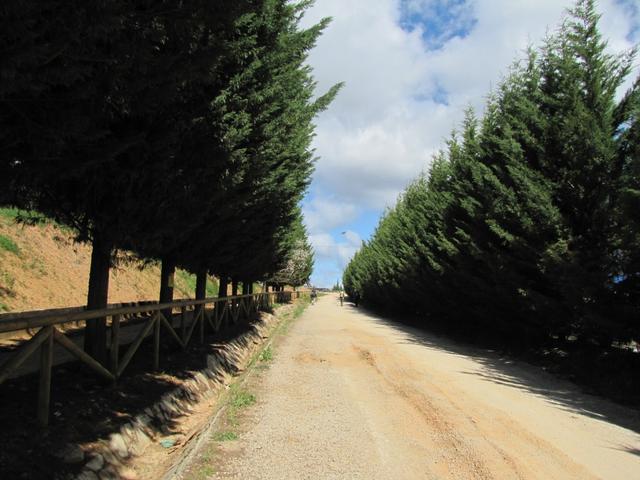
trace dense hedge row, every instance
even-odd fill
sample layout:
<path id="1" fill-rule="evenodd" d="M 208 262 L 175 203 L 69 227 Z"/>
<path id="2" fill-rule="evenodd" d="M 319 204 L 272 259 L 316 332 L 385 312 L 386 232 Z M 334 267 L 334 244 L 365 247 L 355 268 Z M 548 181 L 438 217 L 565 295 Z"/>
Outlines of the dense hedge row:
<path id="1" fill-rule="evenodd" d="M 395 206 L 384 214 L 371 240 L 365 243 L 345 270 L 344 284 L 348 293 L 375 307 L 402 308 L 426 322 L 439 322 L 470 333 L 484 332 L 514 342 L 537 344 L 553 338 L 573 338 L 609 346 L 614 341 L 640 340 L 640 79 L 620 98 L 620 88 L 632 69 L 635 51 L 610 56 L 598 30 L 598 17 L 592 0 L 580 0 L 554 35 L 516 64 L 490 97 L 484 115 L 479 120 L 469 111 L 459 132 L 453 134 L 446 147 L 434 160 L 429 171 L 410 184 Z"/>
<path id="2" fill-rule="evenodd" d="M 204 295 L 207 272 L 220 276 L 225 293 L 228 278 L 250 287 L 257 280 L 297 284 L 304 283 L 311 273 L 313 259 L 298 205 L 310 181 L 314 158 L 310 146 L 315 115 L 329 104 L 339 86 L 316 98 L 313 78 L 304 61 L 327 24 L 327 19 L 307 29 L 299 28 L 299 20 L 310 2 L 293 3 L 286 0 L 108 0 L 6 0 L 0 8 L 0 44 L 3 54 L 0 73 L 0 204 L 43 214 L 73 229 L 79 241 L 90 241 L 93 247 L 88 306 L 99 309 L 107 303 L 109 269 L 115 248 L 130 249 L 143 258 L 163 260 L 161 302 L 172 299 L 171 275 L 177 265 L 198 274 L 198 293 Z M 105 343 L 104 323 L 90 322 L 87 338 L 90 351 Z"/>

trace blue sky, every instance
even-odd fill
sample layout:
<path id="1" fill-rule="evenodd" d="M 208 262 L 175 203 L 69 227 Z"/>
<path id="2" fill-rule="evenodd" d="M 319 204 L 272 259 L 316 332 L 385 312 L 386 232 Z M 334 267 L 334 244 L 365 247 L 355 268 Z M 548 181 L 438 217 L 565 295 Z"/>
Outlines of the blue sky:
<path id="1" fill-rule="evenodd" d="M 302 22 L 308 25 L 328 16 L 334 19 L 309 57 L 320 92 L 343 80 L 345 86 L 331 107 L 318 117 L 313 147 L 318 158 L 312 184 L 303 204 L 305 220 L 317 257 L 312 282 L 326 287 L 335 284 L 352 255 L 373 232 L 384 209 L 392 205 L 407 184 L 428 167 L 434 153 L 443 146 L 445 138 L 459 123 L 466 108 L 472 106 L 481 113 L 486 95 L 512 63 L 529 44 L 536 44 L 558 25 L 564 10 L 573 4 L 569 0 L 317 0 Z M 601 27 L 613 52 L 627 49 L 640 40 L 640 0 L 600 0 L 599 9 L 602 14 Z"/>
<path id="2" fill-rule="evenodd" d="M 400 4 L 400 15 L 399 24 L 404 30 L 409 31 L 419 30 L 426 49 L 432 50 L 441 48 L 454 38 L 465 39 L 478 21 L 474 14 L 474 9 L 464 0 L 442 0 L 429 2 L 410 0 L 403 0 Z"/>

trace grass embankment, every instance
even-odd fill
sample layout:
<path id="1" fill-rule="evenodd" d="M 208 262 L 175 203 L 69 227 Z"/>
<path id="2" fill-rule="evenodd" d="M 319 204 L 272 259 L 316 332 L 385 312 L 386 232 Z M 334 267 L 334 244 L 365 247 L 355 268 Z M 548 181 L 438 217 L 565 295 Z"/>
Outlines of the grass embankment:
<path id="1" fill-rule="evenodd" d="M 190 468 L 187 477 L 199 480 L 204 480 L 216 472 L 216 466 L 225 459 L 221 453 L 221 445 L 228 442 L 234 442 L 239 440 L 243 430 L 247 428 L 245 413 L 246 409 L 256 403 L 257 397 L 253 387 L 260 379 L 262 374 L 268 369 L 276 354 L 277 343 L 288 331 L 294 320 L 300 316 L 309 304 L 309 300 L 304 298 L 297 301 L 291 309 L 282 313 L 282 318 L 271 334 L 269 339 L 257 353 L 252 357 L 244 374 L 239 377 L 229 388 L 219 402 L 221 416 L 197 459 Z"/>
<path id="2" fill-rule="evenodd" d="M 0 312 L 30 310 L 83 305 L 86 300 L 91 250 L 90 245 L 75 242 L 72 233 L 69 229 L 44 218 L 26 223 L 20 221 L 25 214 L 16 209 L 0 208 Z M 109 303 L 130 302 L 156 299 L 159 291 L 160 263 L 141 262 L 129 252 L 119 251 L 116 257 L 116 266 L 111 270 L 109 297 Z M 178 269 L 175 278 L 175 298 L 194 297 L 196 275 Z M 217 292 L 217 281 L 211 277 L 207 287 L 207 296 L 214 296 Z"/>

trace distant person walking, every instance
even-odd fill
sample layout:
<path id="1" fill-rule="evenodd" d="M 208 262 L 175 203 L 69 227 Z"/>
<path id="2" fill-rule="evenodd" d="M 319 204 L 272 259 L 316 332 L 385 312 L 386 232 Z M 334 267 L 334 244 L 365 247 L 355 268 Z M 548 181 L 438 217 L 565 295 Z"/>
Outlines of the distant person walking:
<path id="1" fill-rule="evenodd" d="M 311 299 L 311 303 L 312 305 L 316 303 L 317 297 L 317 290 L 314 288 L 313 288 L 310 295 Z"/>
<path id="2" fill-rule="evenodd" d="M 341 289 L 339 293 L 340 305 L 343 306 L 344 298 L 344 293 Z"/>

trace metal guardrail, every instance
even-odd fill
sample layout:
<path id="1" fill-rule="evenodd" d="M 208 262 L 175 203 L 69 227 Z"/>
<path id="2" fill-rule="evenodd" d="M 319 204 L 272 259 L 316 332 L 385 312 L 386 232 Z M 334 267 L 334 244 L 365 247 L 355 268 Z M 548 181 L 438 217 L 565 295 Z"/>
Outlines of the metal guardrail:
<path id="1" fill-rule="evenodd" d="M 57 343 L 100 376 L 112 382 L 117 382 L 148 335 L 153 331 L 153 369 L 158 370 L 160 363 L 160 336 L 163 328 L 183 350 L 189 346 L 197 327 L 200 343 L 204 342 L 205 331 L 207 324 L 214 333 L 226 325 L 239 323 L 241 315 L 248 317 L 272 306 L 274 302 L 283 303 L 301 297 L 302 292 L 282 291 L 195 300 L 183 300 L 163 304 L 147 302 L 133 305 L 116 304 L 100 310 L 87 310 L 82 307 L 4 314 L 0 315 L 0 333 L 39 329 L 32 337 L 21 345 L 0 367 L 0 384 L 7 380 L 30 356 L 40 349 L 37 419 L 42 426 L 47 426 L 49 419 L 54 343 Z M 108 366 L 104 366 L 82 350 L 58 327 L 71 322 L 79 322 L 99 318 L 109 318 L 110 335 Z M 120 329 L 123 317 L 133 315 L 147 315 L 141 328 L 120 359 Z M 179 331 L 174 326 L 174 310 L 179 310 Z M 170 319 L 165 316 L 166 311 L 171 312 Z"/>

